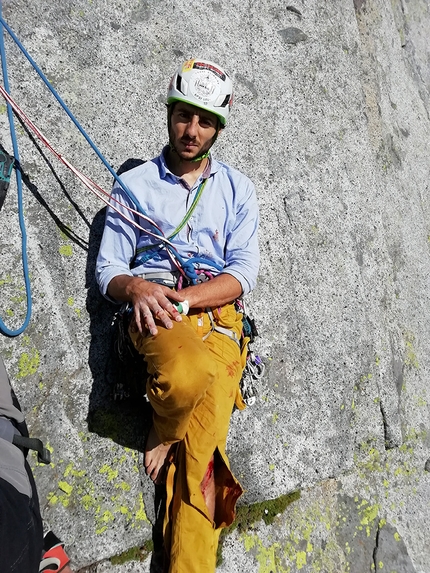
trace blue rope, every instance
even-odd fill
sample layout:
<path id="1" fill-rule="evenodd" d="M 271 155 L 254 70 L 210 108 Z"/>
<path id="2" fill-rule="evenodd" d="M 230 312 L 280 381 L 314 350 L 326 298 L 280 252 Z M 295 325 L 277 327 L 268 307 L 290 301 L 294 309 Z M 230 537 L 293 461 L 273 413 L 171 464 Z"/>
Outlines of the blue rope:
<path id="1" fill-rule="evenodd" d="M 134 204 L 137 210 L 144 215 L 147 216 L 139 201 L 127 186 L 123 182 L 85 131 L 74 116 L 58 93 L 53 87 L 42 71 L 27 51 L 16 35 L 4 19 L 0 10 L 0 22 L 7 31 L 21 51 L 33 67 L 46 86 L 50 91 L 86 140 L 96 154 L 111 174 L 116 182 L 118 183 L 126 195 Z M 183 268 L 188 277 L 194 284 L 197 278 L 194 267 L 183 260 L 175 249 L 169 245 L 165 245 L 165 248 L 169 250 L 177 259 Z M 8 103 L 9 122 L 11 122 L 12 112 Z M 162 236 L 161 231 L 154 227 L 156 234 Z M 5 80 L 5 89 L 8 90 Z M 2 65 L 4 60 L 2 54 Z M 6 79 L 5 70 L 3 74 Z"/>
<path id="2" fill-rule="evenodd" d="M 27 51 L 16 35 L 4 19 L 0 10 L 0 22 L 8 32 L 26 58 L 30 63 L 61 106 L 97 155 L 127 196 L 134 204 L 137 210 L 144 215 L 147 216 L 142 206 L 136 197 L 120 178 L 107 161 L 69 109 L 66 104 L 39 67 Z M 175 248 L 165 244 L 165 248 L 169 250 L 175 257 L 179 257 Z M 155 233 L 162 237 L 162 232 L 154 226 Z"/>
<path id="3" fill-rule="evenodd" d="M 131 191 L 123 182 L 91 139 L 69 109 L 66 104 L 39 67 L 27 51 L 16 35 L 4 19 L 0 10 L 0 22 L 4 27 L 15 42 L 21 51 L 30 63 L 61 106 L 86 140 L 113 177 L 119 184 L 130 200 L 136 205 L 136 209 L 146 216 L 146 214 L 136 197 Z M 161 234 L 157 228 L 156 230 L 157 234 Z"/>
<path id="4" fill-rule="evenodd" d="M 27 237 L 23 212 L 23 205 L 22 182 L 19 164 L 19 153 L 15 129 L 12 109 L 9 103 L 7 103 L 7 110 L 10 127 L 10 132 L 15 160 L 18 164 L 15 167 L 17 186 L 18 212 L 22 239 L 22 250 L 23 272 L 24 277 L 27 301 L 27 310 L 25 319 L 22 326 L 16 330 L 12 330 L 8 329 L 0 317 L 0 332 L 9 337 L 15 337 L 22 333 L 27 327 L 31 319 L 32 303 L 27 254 Z M 10 93 L 4 44 L 4 32 L 2 26 L 0 36 L 0 52 L 4 85 L 6 91 Z M 0 21 L 3 22 L 1 13 L 2 5 L 0 1 Z"/>

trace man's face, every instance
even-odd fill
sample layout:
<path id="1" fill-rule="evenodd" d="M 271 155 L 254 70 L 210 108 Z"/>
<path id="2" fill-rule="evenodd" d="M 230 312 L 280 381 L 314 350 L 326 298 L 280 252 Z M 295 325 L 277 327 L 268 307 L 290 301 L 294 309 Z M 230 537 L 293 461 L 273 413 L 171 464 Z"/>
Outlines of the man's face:
<path id="1" fill-rule="evenodd" d="M 217 116 L 210 112 L 183 102 L 177 102 L 174 106 L 170 123 L 170 139 L 174 148 L 180 157 L 185 160 L 191 160 L 207 152 L 213 143 L 213 139 L 217 132 L 218 120 Z"/>

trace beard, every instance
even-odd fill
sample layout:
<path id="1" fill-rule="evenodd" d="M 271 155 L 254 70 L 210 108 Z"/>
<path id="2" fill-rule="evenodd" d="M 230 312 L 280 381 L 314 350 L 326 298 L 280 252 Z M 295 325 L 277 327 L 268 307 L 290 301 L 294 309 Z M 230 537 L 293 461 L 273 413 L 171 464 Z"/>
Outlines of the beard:
<path id="1" fill-rule="evenodd" d="M 182 161 L 196 161 L 199 157 L 204 156 L 207 154 L 214 143 L 217 137 L 217 132 L 211 140 L 202 145 L 200 145 L 192 139 L 187 137 L 175 138 L 173 134 L 171 129 L 169 127 L 169 145 L 172 150 L 179 156 Z M 188 144 L 192 144 L 196 146 L 193 150 L 188 151 L 184 149 Z"/>

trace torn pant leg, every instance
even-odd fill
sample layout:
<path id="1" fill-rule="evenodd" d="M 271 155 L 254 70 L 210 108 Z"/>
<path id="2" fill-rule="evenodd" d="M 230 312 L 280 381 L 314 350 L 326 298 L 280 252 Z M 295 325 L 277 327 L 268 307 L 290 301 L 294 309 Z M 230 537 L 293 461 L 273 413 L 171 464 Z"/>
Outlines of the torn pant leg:
<path id="1" fill-rule="evenodd" d="M 220 529 L 233 521 L 235 502 L 243 491 L 231 473 L 225 451 L 225 446 L 231 413 L 235 402 L 240 405 L 239 382 L 243 368 L 240 352 L 236 343 L 226 335 L 214 332 L 203 342 L 201 338 L 212 329 L 206 313 L 193 312 L 181 323 L 175 323 L 173 330 L 168 330 L 159 325 L 159 334 L 155 337 L 130 333 L 137 349 L 145 356 L 150 376 L 147 386 L 148 396 L 154 409 L 154 423 L 159 437 L 165 443 L 181 440 L 178 449 L 176 463 L 170 466 L 167 481 L 168 508 L 166 512 L 165 535 L 165 545 L 170 555 L 170 573 L 209 573 L 215 570 L 216 554 Z M 211 520 L 201 490 L 201 484 L 209 461 L 214 453 L 216 490 L 215 521 Z M 215 322 L 221 326 L 232 329 L 239 335 L 243 323 L 233 304 L 214 310 Z"/>
<path id="2" fill-rule="evenodd" d="M 225 445 L 233 406 L 236 399 L 241 371 L 239 350 L 236 344 L 222 334 L 212 333 L 209 338 L 214 352 L 217 356 L 218 372 L 218 380 L 208 388 L 204 399 L 193 412 L 186 436 L 179 446 L 176 465 L 176 480 L 170 514 L 165 515 L 171 520 L 167 524 L 166 541 L 170 546 L 170 564 L 169 573 L 214 573 L 216 565 L 216 555 L 221 528 L 231 524 L 235 516 L 235 505 L 238 498 L 242 493 L 242 488 L 231 472 L 225 452 Z M 212 454 L 214 454 L 214 471 L 216 492 L 215 511 L 215 520 L 211 521 L 201 490 L 201 483 Z M 174 466 L 169 469 L 169 475 L 175 470 Z"/>

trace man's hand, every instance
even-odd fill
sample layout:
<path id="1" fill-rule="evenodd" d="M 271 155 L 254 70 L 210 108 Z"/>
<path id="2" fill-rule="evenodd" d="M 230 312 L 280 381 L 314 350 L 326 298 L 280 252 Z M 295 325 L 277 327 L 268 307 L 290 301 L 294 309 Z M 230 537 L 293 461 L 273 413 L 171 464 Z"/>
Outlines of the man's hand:
<path id="1" fill-rule="evenodd" d="M 150 282 L 138 277 L 131 277 L 127 275 L 120 275 L 112 279 L 108 287 L 108 293 L 113 299 L 130 302 L 133 306 L 135 322 L 139 331 L 142 333 L 145 326 L 153 336 L 159 332 L 155 323 L 155 319 L 160 320 L 165 327 L 169 329 L 173 327 L 172 319 L 179 322 L 183 319 L 171 301 L 183 302 L 186 298 L 181 294 L 157 283 Z"/>

